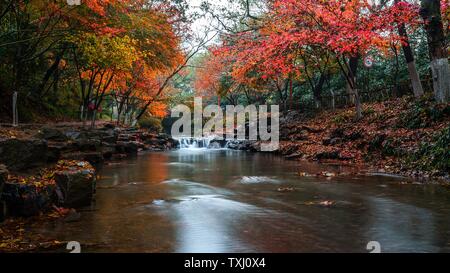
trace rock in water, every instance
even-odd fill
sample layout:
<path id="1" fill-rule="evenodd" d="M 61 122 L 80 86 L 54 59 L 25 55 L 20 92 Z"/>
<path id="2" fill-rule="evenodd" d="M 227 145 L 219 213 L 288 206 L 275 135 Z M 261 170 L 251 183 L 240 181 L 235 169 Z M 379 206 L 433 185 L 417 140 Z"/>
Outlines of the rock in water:
<path id="1" fill-rule="evenodd" d="M 31 139 L 0 139 L 0 162 L 6 165 L 10 169 L 15 171 L 18 170 L 22 170 L 40 166 L 47 163 L 47 142 L 43 140 Z"/>
<path id="2" fill-rule="evenodd" d="M 78 169 L 77 168 L 61 171 L 55 173 L 55 177 L 56 183 L 60 192 L 58 193 L 61 205 L 67 208 L 76 208 L 83 207 L 91 205 L 94 195 L 96 186 L 95 177 L 95 172 L 92 167 L 89 163 L 85 162 L 86 168 Z"/>

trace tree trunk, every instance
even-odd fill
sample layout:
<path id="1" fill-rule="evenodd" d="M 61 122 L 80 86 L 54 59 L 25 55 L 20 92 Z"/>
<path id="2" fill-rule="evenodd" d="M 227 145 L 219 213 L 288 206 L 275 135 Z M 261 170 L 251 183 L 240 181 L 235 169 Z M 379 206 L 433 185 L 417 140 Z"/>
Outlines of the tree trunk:
<path id="1" fill-rule="evenodd" d="M 291 78 L 289 81 L 289 110 L 293 110 L 293 81 Z"/>
<path id="2" fill-rule="evenodd" d="M 419 74 L 417 70 L 415 59 L 406 29 L 406 24 L 400 24 L 398 28 L 399 35 L 403 38 L 402 48 L 403 50 L 408 69 L 409 75 L 411 82 L 413 90 L 414 96 L 417 98 L 423 97 L 424 93 L 423 87 L 422 85 Z M 397 3 L 401 0 L 395 0 L 395 3 Z"/>
<path id="3" fill-rule="evenodd" d="M 422 85 L 419 74 L 416 67 L 416 63 L 414 59 L 412 62 L 408 62 L 407 64 L 410 78 L 412 84 L 413 92 L 415 97 L 418 98 L 422 97 L 424 94 L 423 86 Z"/>
<path id="4" fill-rule="evenodd" d="M 436 101 L 441 102 L 446 102 L 450 100 L 450 70 L 448 58 L 448 52 L 446 48 L 446 40 L 441 15 L 440 0 L 421 0 L 421 9 L 420 13 L 425 23 L 425 29 L 427 33 L 428 43 L 431 61 L 431 67 L 433 79 L 433 85 Z"/>
<path id="5" fill-rule="evenodd" d="M 331 90 L 332 100 L 332 110 L 335 111 L 336 109 L 335 94 L 334 90 Z"/>
<path id="6" fill-rule="evenodd" d="M 356 109 L 356 119 L 359 120 L 363 117 L 362 112 L 362 107 L 359 92 L 357 88 L 357 81 L 358 63 L 360 58 L 359 54 L 355 56 L 350 58 L 349 63 L 349 70 L 348 77 L 351 90 L 350 90 L 353 96 Z"/>
<path id="7" fill-rule="evenodd" d="M 91 128 L 95 128 L 96 121 L 97 115 L 97 110 L 94 110 L 92 115 Z"/>
<path id="8" fill-rule="evenodd" d="M 350 103 L 355 104 L 356 104 L 355 89 L 358 63 L 359 59 L 359 56 L 355 57 L 350 57 L 348 68 L 349 68 L 348 75 L 346 75 L 347 81 L 347 91 L 349 95 L 350 101 Z"/>
<path id="9" fill-rule="evenodd" d="M 323 85 L 325 84 L 326 78 L 327 77 L 326 72 L 322 72 L 324 73 L 321 73 L 318 83 L 314 86 L 313 92 L 315 103 L 317 109 L 320 109 L 322 105 L 322 93 Z"/>
<path id="10" fill-rule="evenodd" d="M 436 59 L 431 62 L 431 66 L 433 77 L 433 86 L 435 91 L 435 95 L 436 101 L 443 103 L 450 101 L 450 70 L 449 63 L 447 58 L 442 58 L 440 59 Z"/>
<path id="11" fill-rule="evenodd" d="M 356 119 L 358 120 L 362 119 L 363 116 L 362 111 L 362 106 L 360 98 L 359 91 L 356 89 L 353 90 L 355 99 L 356 113 Z"/>

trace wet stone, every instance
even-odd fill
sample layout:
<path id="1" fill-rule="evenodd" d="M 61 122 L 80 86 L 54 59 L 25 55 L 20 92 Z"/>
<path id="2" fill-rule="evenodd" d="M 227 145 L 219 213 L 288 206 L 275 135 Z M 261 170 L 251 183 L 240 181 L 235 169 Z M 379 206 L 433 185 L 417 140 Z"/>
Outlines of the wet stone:
<path id="1" fill-rule="evenodd" d="M 1 222 L 5 219 L 6 215 L 6 209 L 5 204 L 2 198 L 2 196 L 4 185 L 6 182 L 8 178 L 9 171 L 7 169 L 5 165 L 0 165 L 0 222 Z"/>
<path id="2" fill-rule="evenodd" d="M 34 185 L 25 185 L 18 183 L 14 183 L 6 182 L 3 189 L 2 198 L 7 217 L 8 216 L 28 217 L 37 215 L 42 212 L 48 210 L 51 206 L 55 197 L 55 185 L 38 186 Z"/>
<path id="3" fill-rule="evenodd" d="M 50 141 L 56 141 L 63 142 L 68 140 L 68 136 L 67 136 L 60 130 L 53 128 L 43 128 L 37 135 L 36 137 Z"/>
<path id="4" fill-rule="evenodd" d="M 6 165 L 10 169 L 15 171 L 28 169 L 36 167 L 41 166 L 47 163 L 47 151 L 48 149 L 47 142 L 43 140 L 33 139 L 0 139 L 0 162 Z"/>
<path id="5" fill-rule="evenodd" d="M 55 173 L 55 179 L 59 190 L 58 194 L 60 206 L 61 205 L 68 208 L 76 208 L 90 206 L 93 200 L 96 187 L 95 176 L 94 171 L 89 168 L 84 169 L 70 170 Z"/>

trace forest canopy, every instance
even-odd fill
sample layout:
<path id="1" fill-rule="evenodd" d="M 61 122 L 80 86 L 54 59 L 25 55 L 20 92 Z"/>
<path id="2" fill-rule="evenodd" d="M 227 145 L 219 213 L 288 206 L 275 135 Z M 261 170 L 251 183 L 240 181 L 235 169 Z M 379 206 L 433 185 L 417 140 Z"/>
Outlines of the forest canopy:
<path id="1" fill-rule="evenodd" d="M 0 38 L 0 72 L 2 76 L 0 87 L 2 94 L 2 113 L 6 114 L 11 113 L 11 98 L 14 92 L 18 92 L 21 120 L 30 121 L 36 118 L 35 112 L 44 112 L 50 115 L 95 120 L 98 113 L 114 104 L 119 107 L 118 120 L 122 120 L 151 106 L 150 101 L 157 105 L 159 101 L 163 101 L 165 94 L 160 90 L 165 80 L 185 59 L 185 53 L 181 47 L 183 31 L 187 28 L 188 19 L 183 15 L 183 2 L 179 1 L 110 0 L 106 1 L 97 0 L 85 1 L 80 5 L 69 5 L 66 0 L 46 1 L 2 0 L 0 23 L 2 31 Z"/>
<path id="2" fill-rule="evenodd" d="M 243 11 L 238 13 L 215 9 L 210 5 L 205 7 L 213 18 L 218 18 L 223 26 L 219 43 L 211 47 L 197 71 L 196 86 L 200 94 L 208 94 L 212 98 L 224 98 L 230 103 L 277 103 L 284 106 L 285 110 L 293 109 L 297 110 L 331 108 L 350 103 L 356 104 L 357 119 L 363 116 L 362 101 L 412 94 L 419 98 L 426 92 L 434 92 L 436 101 L 445 103 L 450 97 L 450 88 L 448 63 L 449 1 L 379 1 L 361 0 L 339 1 L 308 0 L 304 1 L 288 0 L 256 1 L 240 1 Z"/>
<path id="3" fill-rule="evenodd" d="M 229 0 L 222 2 L 209 1 L 161 0 L 103 0 L 81 1 L 81 5 L 69 5 L 66 0 L 3 0 L 0 9 L 1 36 L 0 41 L 2 107 L 0 111 L 3 122 L 10 122 L 13 111 L 12 99 L 17 95 L 21 122 L 31 122 L 42 118 L 80 120 L 94 124 L 98 118 L 114 118 L 117 122 L 131 124 L 146 116 L 165 117 L 171 104 L 190 101 L 195 94 L 206 97 L 219 104 L 280 104 L 283 110 L 314 111 L 350 105 L 355 105 L 357 119 L 363 116 L 363 103 L 408 94 L 418 99 L 431 92 L 438 103 L 447 102 L 450 97 L 448 54 L 450 5 L 447 0 L 391 0 L 387 1 L 359 0 L 341 1 L 305 0 Z M 195 27 L 199 19 L 207 23 L 207 27 L 200 29 Z"/>

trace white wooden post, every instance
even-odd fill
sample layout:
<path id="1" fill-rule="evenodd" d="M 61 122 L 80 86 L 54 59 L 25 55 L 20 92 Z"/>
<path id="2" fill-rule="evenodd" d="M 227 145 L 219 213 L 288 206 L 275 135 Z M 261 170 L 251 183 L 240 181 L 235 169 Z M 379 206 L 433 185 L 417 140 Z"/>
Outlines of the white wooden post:
<path id="1" fill-rule="evenodd" d="M 18 114 L 17 105 L 18 93 L 16 90 L 13 94 L 13 102 L 12 100 L 13 106 L 13 127 L 18 127 Z"/>

